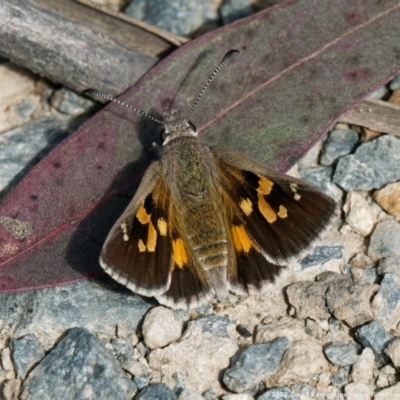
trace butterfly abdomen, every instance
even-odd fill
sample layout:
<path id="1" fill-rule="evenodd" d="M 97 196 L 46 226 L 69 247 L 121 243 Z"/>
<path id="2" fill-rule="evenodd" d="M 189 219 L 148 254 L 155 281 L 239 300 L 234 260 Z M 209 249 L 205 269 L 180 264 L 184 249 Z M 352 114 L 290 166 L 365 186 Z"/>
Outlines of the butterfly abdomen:
<path id="1" fill-rule="evenodd" d="M 170 142 L 164 149 L 162 161 L 169 165 L 169 169 L 165 171 L 165 177 L 171 189 L 171 198 L 175 199 L 174 204 L 180 204 L 180 208 L 174 213 L 180 217 L 178 223 L 185 235 L 189 249 L 196 263 L 205 271 L 216 294 L 221 296 L 226 294 L 221 292 L 226 285 L 226 270 L 228 262 L 228 239 L 222 212 L 223 208 L 222 197 L 217 190 L 216 178 L 217 174 L 214 160 L 208 147 L 203 146 L 196 138 L 184 137 Z"/>

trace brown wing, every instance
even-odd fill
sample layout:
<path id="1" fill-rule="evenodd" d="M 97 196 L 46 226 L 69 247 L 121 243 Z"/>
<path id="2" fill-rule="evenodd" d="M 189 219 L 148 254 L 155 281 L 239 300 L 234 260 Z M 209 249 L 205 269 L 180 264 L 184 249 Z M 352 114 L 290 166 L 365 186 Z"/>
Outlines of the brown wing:
<path id="1" fill-rule="evenodd" d="M 258 163 L 231 149 L 223 148 L 213 148 L 213 153 L 217 161 L 218 171 L 227 201 L 235 211 L 232 215 L 230 223 L 236 258 L 236 270 L 231 270 L 228 278 L 234 287 L 240 287 L 248 291 L 252 288 L 259 289 L 265 282 L 272 281 L 282 268 L 288 265 L 308 251 L 316 240 L 336 216 L 337 212 L 336 203 L 329 197 L 312 186 L 302 181 L 269 169 Z"/>
<path id="2" fill-rule="evenodd" d="M 174 215 L 175 205 L 171 203 L 170 191 L 164 180 L 160 163 L 156 162 L 149 167 L 135 196 L 125 211 L 115 224 L 109 234 L 104 245 L 100 260 L 102 267 L 115 279 L 137 293 L 147 296 L 155 296 L 161 303 L 175 307 L 186 308 L 203 304 L 211 295 L 210 287 L 205 273 L 190 251 L 185 238 L 182 234 L 183 230 L 179 225 L 179 219 Z"/>

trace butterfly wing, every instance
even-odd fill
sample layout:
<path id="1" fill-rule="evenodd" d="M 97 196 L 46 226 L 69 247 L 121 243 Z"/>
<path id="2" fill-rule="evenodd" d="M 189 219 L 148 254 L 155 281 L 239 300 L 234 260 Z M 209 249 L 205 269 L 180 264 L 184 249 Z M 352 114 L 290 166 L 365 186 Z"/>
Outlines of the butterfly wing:
<path id="1" fill-rule="evenodd" d="M 335 218 L 337 214 L 337 205 L 331 198 L 307 183 L 270 169 L 231 149 L 218 147 L 211 149 L 215 157 L 227 207 L 234 209 L 227 223 L 232 239 L 234 255 L 228 273 L 232 291 L 240 289 L 250 293 L 253 289 L 260 290 L 265 283 L 273 281 L 283 268 L 302 256 L 316 241 Z"/>
<path id="2" fill-rule="evenodd" d="M 100 259 L 101 266 L 116 280 L 138 294 L 149 296 L 155 296 L 161 303 L 175 307 L 186 307 L 202 303 L 211 296 L 210 288 L 204 271 L 196 265 L 197 261 L 190 252 L 184 237 L 180 234 L 182 230 L 171 200 L 170 192 L 163 175 L 161 162 L 152 163 L 146 172 L 136 194 L 127 208 L 114 225 L 109 234 L 104 245 Z"/>

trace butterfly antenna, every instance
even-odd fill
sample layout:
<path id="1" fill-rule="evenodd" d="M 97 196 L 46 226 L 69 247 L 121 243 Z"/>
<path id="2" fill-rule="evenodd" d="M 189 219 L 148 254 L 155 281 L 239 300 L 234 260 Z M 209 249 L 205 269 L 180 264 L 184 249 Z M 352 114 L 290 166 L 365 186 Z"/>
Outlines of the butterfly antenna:
<path id="1" fill-rule="evenodd" d="M 81 97 L 83 95 L 89 95 L 110 101 L 118 104 L 135 111 L 141 115 L 151 120 L 160 124 L 165 127 L 167 127 L 165 123 L 155 118 L 141 110 L 129 105 L 114 98 L 105 93 L 99 91 L 95 89 L 86 89 L 80 93 Z"/>
<path id="2" fill-rule="evenodd" d="M 225 65 L 228 60 L 234 53 L 238 53 L 240 51 L 232 49 L 234 50 L 232 50 L 228 51 L 224 56 L 218 65 L 210 76 L 208 80 L 190 109 L 185 118 L 185 121 L 188 121 L 190 116 L 196 107 L 204 93 L 210 84 L 211 82 L 219 72 Z"/>

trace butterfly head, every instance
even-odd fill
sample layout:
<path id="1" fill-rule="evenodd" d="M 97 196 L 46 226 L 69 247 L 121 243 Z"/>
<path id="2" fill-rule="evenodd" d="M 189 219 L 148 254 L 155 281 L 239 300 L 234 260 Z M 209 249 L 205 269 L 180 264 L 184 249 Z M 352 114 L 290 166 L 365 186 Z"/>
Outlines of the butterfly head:
<path id="1" fill-rule="evenodd" d="M 178 138 L 187 136 L 192 137 L 196 137 L 197 135 L 196 129 L 194 125 L 186 119 L 182 117 L 181 113 L 175 110 L 170 111 L 172 112 L 164 113 L 163 120 L 163 124 L 165 128 L 162 133 L 163 146 L 164 145 L 173 140 Z"/>

